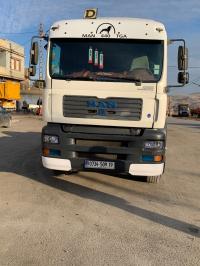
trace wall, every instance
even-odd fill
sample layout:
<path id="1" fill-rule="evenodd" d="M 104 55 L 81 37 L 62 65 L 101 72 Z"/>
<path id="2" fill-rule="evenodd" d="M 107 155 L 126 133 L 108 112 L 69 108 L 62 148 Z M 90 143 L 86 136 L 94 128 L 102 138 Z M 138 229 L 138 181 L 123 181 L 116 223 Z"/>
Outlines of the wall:
<path id="1" fill-rule="evenodd" d="M 18 44 L 15 43 L 8 40 L 0 39 L 0 54 L 2 54 L 2 63 L 4 63 L 4 65 L 3 67 L 0 63 L 0 77 L 7 78 L 9 78 L 17 80 L 23 80 L 24 78 L 24 48 Z M 19 60 L 20 62 L 20 70 L 16 70 L 12 69 L 12 65 L 11 62 L 12 58 L 15 60 Z"/>
<path id="2" fill-rule="evenodd" d="M 6 66 L 6 51 L 0 51 L 0 67 L 1 67 L 5 68 Z"/>

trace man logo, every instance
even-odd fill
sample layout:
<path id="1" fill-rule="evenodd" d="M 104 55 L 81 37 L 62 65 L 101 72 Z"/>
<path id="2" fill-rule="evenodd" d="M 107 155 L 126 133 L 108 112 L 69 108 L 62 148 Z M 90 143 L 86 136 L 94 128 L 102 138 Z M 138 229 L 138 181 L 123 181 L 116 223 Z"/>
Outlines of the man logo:
<path id="1" fill-rule="evenodd" d="M 84 18 L 87 19 L 96 19 L 97 17 L 97 15 L 98 9 L 88 9 L 85 11 Z"/>
<path id="2" fill-rule="evenodd" d="M 97 34 L 108 34 L 106 35 L 110 36 L 110 33 L 114 33 L 115 35 L 115 28 L 112 24 L 108 23 L 104 23 L 100 25 L 99 26 L 96 31 Z"/>
<path id="3" fill-rule="evenodd" d="M 107 32 L 109 34 L 112 27 L 113 26 L 109 26 L 106 28 L 101 30 L 100 34 L 104 32 Z"/>

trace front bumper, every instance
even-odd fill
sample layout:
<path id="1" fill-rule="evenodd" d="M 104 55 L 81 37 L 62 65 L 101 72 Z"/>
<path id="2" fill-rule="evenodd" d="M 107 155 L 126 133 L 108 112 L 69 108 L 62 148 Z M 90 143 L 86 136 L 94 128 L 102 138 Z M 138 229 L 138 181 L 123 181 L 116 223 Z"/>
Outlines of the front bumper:
<path id="1" fill-rule="evenodd" d="M 160 175 L 164 172 L 165 151 L 165 147 L 161 150 L 156 149 L 150 150 L 144 150 L 144 141 L 151 140 L 160 140 L 166 143 L 166 129 L 142 129 L 140 135 L 134 135 L 133 129 L 127 128 L 115 128 L 111 127 L 89 126 L 63 125 L 50 123 L 43 128 L 42 139 L 44 134 L 59 136 L 59 144 L 52 144 L 42 143 L 42 149 L 54 150 L 55 149 L 59 151 L 59 155 L 47 155 L 43 153 L 42 160 L 44 167 L 51 169 L 66 171 L 91 171 L 125 173 L 138 176 L 153 176 Z M 85 160 L 91 160 L 110 161 L 115 162 L 115 170 L 89 169 L 84 167 Z M 161 156 L 162 160 L 158 162 L 150 161 L 143 161 L 143 155 L 150 156 Z"/>
<path id="2" fill-rule="evenodd" d="M 134 164 L 130 164 L 128 173 L 132 175 L 139 176 L 157 176 L 162 175 L 162 174 L 164 170 L 164 163 L 156 164 L 136 164 L 132 163 Z M 42 156 L 42 162 L 44 167 L 50 169 L 54 169 L 62 171 L 66 171 L 68 172 L 73 170 L 71 165 L 71 161 L 68 159 L 51 158 Z"/>

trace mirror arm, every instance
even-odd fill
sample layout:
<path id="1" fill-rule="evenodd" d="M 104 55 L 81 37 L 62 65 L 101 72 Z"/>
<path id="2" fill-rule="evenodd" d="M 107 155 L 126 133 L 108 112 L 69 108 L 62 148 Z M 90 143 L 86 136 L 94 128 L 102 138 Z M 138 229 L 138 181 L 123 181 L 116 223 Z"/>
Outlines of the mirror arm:
<path id="1" fill-rule="evenodd" d="M 186 83 L 179 85 L 170 85 L 166 86 L 167 90 L 171 88 L 173 88 L 182 87 L 186 85 Z"/>
<path id="2" fill-rule="evenodd" d="M 169 42 L 171 44 L 174 42 L 183 42 L 184 50 L 186 48 L 185 41 L 184 39 L 170 39 Z"/>

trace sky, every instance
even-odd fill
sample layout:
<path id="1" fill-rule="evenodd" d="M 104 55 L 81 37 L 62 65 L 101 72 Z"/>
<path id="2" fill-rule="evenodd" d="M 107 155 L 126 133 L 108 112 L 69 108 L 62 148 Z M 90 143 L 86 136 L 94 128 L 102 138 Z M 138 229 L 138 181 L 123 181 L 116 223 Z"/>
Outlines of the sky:
<path id="1" fill-rule="evenodd" d="M 186 40 L 186 44 L 189 50 L 189 63 L 190 83 L 186 86 L 182 88 L 171 88 L 171 94 L 187 94 L 196 92 L 200 92 L 200 0 L 194 0 L 187 1 L 183 0 L 149 0 L 147 1 L 141 0 L 83 0 L 79 1 L 73 0 L 0 0 L 0 38 L 5 38 L 17 42 L 25 47 L 26 62 L 26 66 L 28 66 L 30 43 L 31 36 L 38 34 L 39 23 L 43 23 L 44 27 L 44 31 L 47 31 L 54 22 L 63 19 L 78 19 L 83 18 L 85 8 L 98 8 L 100 17 L 129 17 L 153 19 L 161 22 L 165 25 L 169 39 L 182 38 Z M 177 46 L 169 48 L 168 80 L 170 85 L 176 83 L 177 75 L 178 71 L 176 67 L 177 63 Z M 193 84 L 194 81 L 197 85 Z"/>

